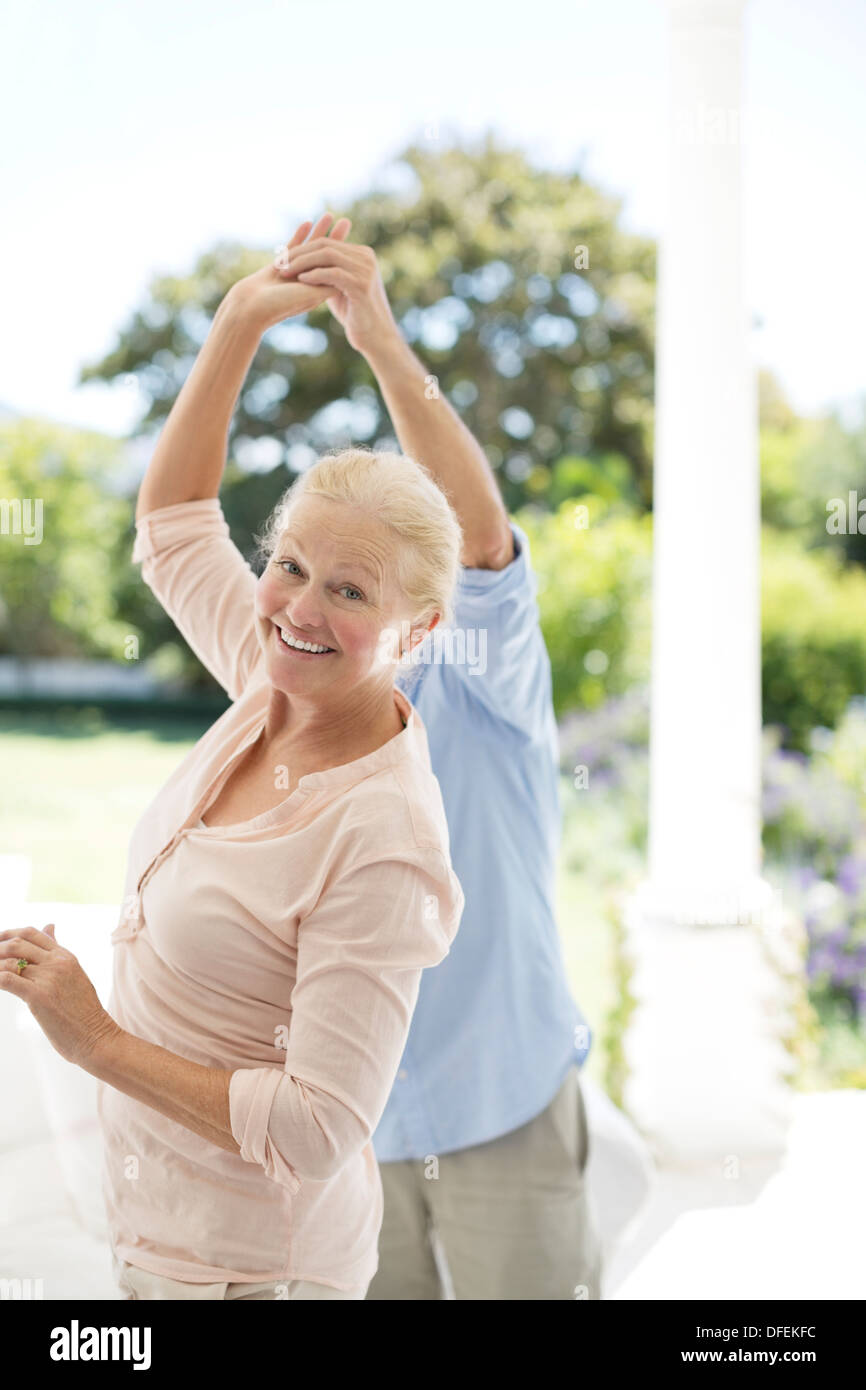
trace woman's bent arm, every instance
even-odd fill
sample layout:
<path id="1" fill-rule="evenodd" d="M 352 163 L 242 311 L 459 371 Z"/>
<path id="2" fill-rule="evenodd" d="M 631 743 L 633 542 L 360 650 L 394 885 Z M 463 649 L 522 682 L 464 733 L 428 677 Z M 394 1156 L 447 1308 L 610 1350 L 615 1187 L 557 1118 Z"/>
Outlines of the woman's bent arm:
<path id="1" fill-rule="evenodd" d="M 218 496 L 225 464 L 228 432 L 237 399 L 261 340 L 262 320 L 249 310 L 243 299 L 229 291 L 217 310 L 207 338 L 165 424 L 138 493 L 136 519 L 173 504 Z"/>
<path id="2" fill-rule="evenodd" d="M 94 1077 L 152 1108 L 218 1146 L 236 1154 L 240 1153 L 240 1146 L 233 1137 L 230 1124 L 229 1089 L 232 1071 L 200 1065 L 140 1038 L 115 1025 L 100 1038 L 81 1066 Z"/>

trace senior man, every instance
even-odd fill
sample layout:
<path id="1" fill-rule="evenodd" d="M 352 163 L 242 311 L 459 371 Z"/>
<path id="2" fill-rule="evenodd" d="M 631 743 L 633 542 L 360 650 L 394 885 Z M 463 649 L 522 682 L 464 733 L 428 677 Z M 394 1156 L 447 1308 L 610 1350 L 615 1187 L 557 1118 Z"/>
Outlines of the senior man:
<path id="1" fill-rule="evenodd" d="M 334 287 L 328 305 L 376 376 L 403 451 L 423 463 L 450 497 L 464 531 L 464 549 L 450 641 L 431 631 L 410 667 L 397 667 L 396 682 L 422 715 L 448 821 L 452 861 L 466 896 L 461 930 L 447 959 L 423 979 L 399 1074 L 373 1139 L 382 1174 L 385 1201 L 377 1271 L 367 1291 L 367 1299 L 440 1299 L 446 1296 L 439 1260 L 443 1254 L 456 1299 L 511 1300 L 600 1298 L 601 1249 L 585 1185 L 589 1138 L 579 1072 L 590 1048 L 591 1030 L 569 991 L 554 912 L 555 864 L 560 832 L 557 737 L 552 701 L 550 664 L 540 628 L 527 536 L 509 519 L 486 455 L 403 337 L 392 313 L 373 249 L 345 241 L 349 226 L 294 249 L 283 273 L 311 285 Z"/>

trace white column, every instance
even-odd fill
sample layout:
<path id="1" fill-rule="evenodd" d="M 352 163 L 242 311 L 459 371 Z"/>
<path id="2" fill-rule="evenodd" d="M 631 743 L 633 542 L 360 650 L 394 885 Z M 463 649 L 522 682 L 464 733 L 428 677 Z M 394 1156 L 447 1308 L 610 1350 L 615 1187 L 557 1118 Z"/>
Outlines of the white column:
<path id="1" fill-rule="evenodd" d="M 780 1051 L 767 1032 L 764 1007 L 774 991 L 774 976 L 763 964 L 757 930 L 744 924 L 775 912 L 772 895 L 760 877 L 760 671 L 759 484 L 756 393 L 749 346 L 749 317 L 744 298 L 741 166 L 743 124 L 741 90 L 743 0 L 668 0 L 669 48 L 668 192 L 658 282 L 649 877 L 629 909 L 639 1008 L 626 1044 L 634 1069 L 627 1103 L 661 1150 L 672 1156 L 775 1151 L 780 1141 Z"/>
<path id="2" fill-rule="evenodd" d="M 744 300 L 741 177 L 741 29 L 744 0 L 670 0 L 670 89 L 667 214 L 660 245 L 657 318 L 650 862 L 650 880 L 663 906 L 682 904 L 687 912 L 709 901 L 714 886 L 727 895 L 737 886 L 748 896 L 760 869 L 760 669 L 759 494 L 756 403 L 749 357 L 748 316 Z"/>

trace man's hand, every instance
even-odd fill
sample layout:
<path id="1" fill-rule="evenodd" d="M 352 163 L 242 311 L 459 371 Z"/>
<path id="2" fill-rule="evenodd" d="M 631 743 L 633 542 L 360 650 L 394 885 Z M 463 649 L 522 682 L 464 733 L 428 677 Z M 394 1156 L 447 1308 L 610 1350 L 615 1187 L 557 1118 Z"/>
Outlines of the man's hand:
<path id="1" fill-rule="evenodd" d="M 244 312 L 262 331 L 291 317 L 307 312 L 326 301 L 332 289 L 297 283 L 280 270 L 279 266 L 287 256 L 295 254 L 312 230 L 316 245 L 330 245 L 346 236 L 351 226 L 349 219 L 340 218 L 327 236 L 328 228 L 333 219 L 332 213 L 325 213 L 314 226 L 310 220 L 301 224 L 273 264 L 241 279 L 229 291 L 225 301 L 242 307 Z"/>
<path id="2" fill-rule="evenodd" d="M 329 308 L 344 328 L 350 346 L 364 355 L 383 346 L 387 339 L 402 340 L 388 301 L 375 252 L 369 246 L 350 244 L 343 238 L 320 235 L 317 228 L 310 240 L 299 246 L 289 242 L 288 254 L 282 258 L 280 274 L 284 281 L 325 291 Z"/>

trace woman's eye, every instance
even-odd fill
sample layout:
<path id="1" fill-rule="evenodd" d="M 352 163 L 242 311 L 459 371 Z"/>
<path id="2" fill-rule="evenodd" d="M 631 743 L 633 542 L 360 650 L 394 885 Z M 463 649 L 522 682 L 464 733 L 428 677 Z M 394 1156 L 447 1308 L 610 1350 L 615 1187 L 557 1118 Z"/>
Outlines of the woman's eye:
<path id="1" fill-rule="evenodd" d="M 276 562 L 277 564 L 284 572 L 294 576 L 302 573 L 297 563 L 291 560 L 281 560 Z M 347 584 L 340 587 L 340 592 L 346 593 L 354 601 L 363 600 L 364 594 L 354 586 Z"/>

